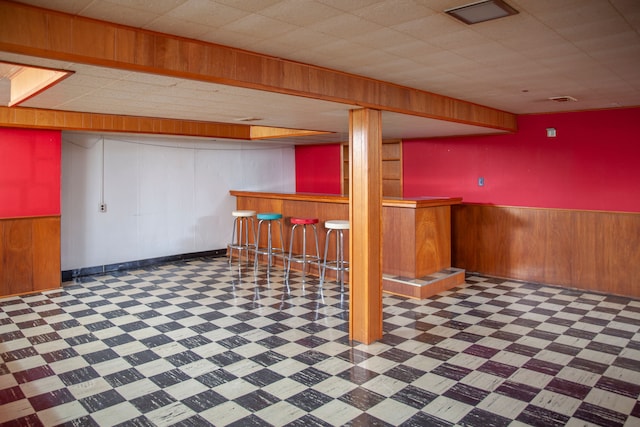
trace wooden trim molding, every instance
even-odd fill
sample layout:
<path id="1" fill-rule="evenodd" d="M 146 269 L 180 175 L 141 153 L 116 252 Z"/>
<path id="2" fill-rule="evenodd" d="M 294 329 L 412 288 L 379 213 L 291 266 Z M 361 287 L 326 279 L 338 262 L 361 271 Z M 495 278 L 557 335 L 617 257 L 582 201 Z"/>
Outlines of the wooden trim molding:
<path id="1" fill-rule="evenodd" d="M 637 284 L 640 276 L 640 213 L 610 212 L 462 204 L 452 207 L 452 265 L 467 271 L 502 277 L 635 297 L 640 297 L 640 288 Z"/>
<path id="2" fill-rule="evenodd" d="M 89 113 L 17 107 L 0 107 L 0 125 L 7 126 L 25 128 L 66 130 L 83 130 L 107 132 L 118 132 L 174 135 L 239 139 L 251 140 L 251 127 L 247 125 L 206 122 L 131 116 Z"/>
<path id="3" fill-rule="evenodd" d="M 0 106 L 0 126 L 41 129 L 72 130 L 86 130 L 100 132 L 118 132 L 152 134 L 177 135 L 199 137 L 251 140 L 321 134 L 326 132 L 309 131 L 293 129 L 237 124 L 233 124 L 137 116 L 128 116 L 43 109 Z"/>
<path id="4" fill-rule="evenodd" d="M 20 54 L 190 79 L 343 103 L 351 105 L 491 128 L 513 132 L 517 130 L 516 115 L 489 107 L 387 82 L 229 47 L 125 26 L 11 2 L 0 2 L 0 50 Z"/>

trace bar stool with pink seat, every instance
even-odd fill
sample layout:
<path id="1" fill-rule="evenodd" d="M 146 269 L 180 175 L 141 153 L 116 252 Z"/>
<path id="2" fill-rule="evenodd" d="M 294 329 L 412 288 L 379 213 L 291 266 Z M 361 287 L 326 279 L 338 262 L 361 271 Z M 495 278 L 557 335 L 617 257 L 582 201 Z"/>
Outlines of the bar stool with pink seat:
<path id="1" fill-rule="evenodd" d="M 286 279 L 288 281 L 292 261 L 293 262 L 300 263 L 302 264 L 302 281 L 305 282 L 305 272 L 307 264 L 316 263 L 318 267 L 318 272 L 320 272 L 320 261 L 318 239 L 316 224 L 319 222 L 318 218 L 312 218 L 292 217 L 290 221 L 292 225 L 289 249 L 289 253 L 287 258 Z M 312 228 L 315 244 L 315 255 L 307 252 L 307 237 L 306 235 L 308 226 Z M 294 242 L 296 238 L 296 230 L 301 227 L 302 233 L 302 244 L 300 253 L 294 253 L 293 250 Z"/>

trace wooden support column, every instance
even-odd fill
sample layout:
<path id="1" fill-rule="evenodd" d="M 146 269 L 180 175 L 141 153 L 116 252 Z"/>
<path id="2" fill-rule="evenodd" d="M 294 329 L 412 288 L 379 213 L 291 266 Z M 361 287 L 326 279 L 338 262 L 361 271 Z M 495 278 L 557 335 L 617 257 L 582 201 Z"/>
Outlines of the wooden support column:
<path id="1" fill-rule="evenodd" d="M 382 338 L 382 181 L 382 165 L 381 158 L 382 152 L 381 111 L 369 109 L 350 110 L 349 128 L 350 136 L 349 155 L 350 165 L 349 178 L 350 257 L 350 339 L 367 344 Z"/>

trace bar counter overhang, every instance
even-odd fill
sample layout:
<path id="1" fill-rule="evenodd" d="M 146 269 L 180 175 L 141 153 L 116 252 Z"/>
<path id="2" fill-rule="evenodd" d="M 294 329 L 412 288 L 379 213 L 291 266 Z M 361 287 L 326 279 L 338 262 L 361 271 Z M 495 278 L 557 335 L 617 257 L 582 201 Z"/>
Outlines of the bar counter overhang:
<path id="1" fill-rule="evenodd" d="M 464 282 L 464 270 L 451 267 L 451 206 L 462 202 L 461 197 L 430 197 L 400 198 L 384 197 L 382 205 L 383 234 L 382 263 L 384 291 L 409 297 L 423 299 L 447 289 L 460 285 Z M 285 233 L 285 248 L 288 248 L 290 226 L 288 220 L 291 216 L 319 218 L 318 234 L 323 248 L 325 231 L 323 225 L 326 220 L 349 219 L 349 197 L 345 195 L 306 193 L 283 193 L 231 190 L 230 194 L 236 197 L 236 209 L 253 210 L 260 212 L 278 212 L 283 213 Z M 335 256 L 330 247 L 329 257 Z M 294 251 L 300 250 L 294 245 Z"/>

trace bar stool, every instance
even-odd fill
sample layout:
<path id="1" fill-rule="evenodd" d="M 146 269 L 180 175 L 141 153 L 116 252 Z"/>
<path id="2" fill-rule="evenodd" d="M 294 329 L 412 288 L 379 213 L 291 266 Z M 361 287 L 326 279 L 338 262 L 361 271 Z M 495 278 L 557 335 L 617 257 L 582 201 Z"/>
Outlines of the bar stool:
<path id="1" fill-rule="evenodd" d="M 336 278 L 341 287 L 341 292 L 344 292 L 344 272 L 349 270 L 348 268 L 349 262 L 344 260 L 344 230 L 349 230 L 350 226 L 348 220 L 327 220 L 324 225 L 327 230 L 325 238 L 325 248 L 320 281 L 320 286 L 322 286 L 325 277 L 326 269 L 336 270 Z M 330 237 L 333 231 L 336 236 L 336 260 L 327 260 Z"/>
<path id="2" fill-rule="evenodd" d="M 269 272 L 272 264 L 274 256 L 284 256 L 284 245 L 283 247 L 284 237 L 282 223 L 281 221 L 282 217 L 282 213 L 267 212 L 269 213 L 258 213 L 257 216 L 258 221 L 257 232 L 257 237 L 255 241 L 255 256 L 254 265 L 257 270 L 258 266 L 258 255 L 267 255 L 267 272 Z M 273 247 L 272 225 L 275 221 L 279 227 L 280 231 L 280 247 Z M 261 227 L 265 221 L 267 225 L 267 247 L 260 247 Z"/>
<path id="3" fill-rule="evenodd" d="M 232 263 L 234 248 L 238 253 L 238 258 L 241 262 L 241 251 L 247 251 L 247 264 L 249 261 L 249 250 L 254 248 L 254 243 L 250 243 L 249 236 L 249 230 L 250 230 L 253 238 L 252 242 L 256 242 L 254 216 L 256 215 L 256 211 L 250 210 L 235 210 L 231 212 L 234 219 L 231 243 L 228 244 L 229 265 Z"/>
<path id="4" fill-rule="evenodd" d="M 306 265 L 314 262 L 318 264 L 318 272 L 320 272 L 320 261 L 318 239 L 316 225 L 319 221 L 317 218 L 306 218 L 292 217 L 290 221 L 292 225 L 290 241 L 289 254 L 287 259 L 286 280 L 288 280 L 290 270 L 292 262 L 302 263 L 302 281 L 305 282 L 305 273 Z M 307 253 L 307 239 L 306 235 L 307 231 L 307 226 L 312 226 L 315 243 L 316 253 L 315 255 Z M 301 226 L 302 228 L 302 253 L 296 254 L 293 253 L 293 246 L 295 238 L 295 230 Z"/>

